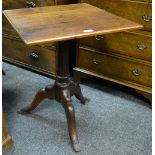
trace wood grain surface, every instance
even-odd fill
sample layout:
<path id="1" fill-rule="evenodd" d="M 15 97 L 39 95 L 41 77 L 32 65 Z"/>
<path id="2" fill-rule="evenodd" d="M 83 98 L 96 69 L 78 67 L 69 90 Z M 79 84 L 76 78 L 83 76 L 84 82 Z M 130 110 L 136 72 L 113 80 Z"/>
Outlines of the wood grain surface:
<path id="1" fill-rule="evenodd" d="M 20 36 L 25 43 L 30 45 L 35 44 L 68 40 L 103 34 L 118 32 L 127 30 L 138 29 L 142 28 L 143 26 L 134 22 L 112 14 L 103 10 L 85 3 L 76 4 L 56 6 L 40 7 L 32 8 L 28 8 L 9 10 L 4 10 L 3 12 L 6 17 Z"/>

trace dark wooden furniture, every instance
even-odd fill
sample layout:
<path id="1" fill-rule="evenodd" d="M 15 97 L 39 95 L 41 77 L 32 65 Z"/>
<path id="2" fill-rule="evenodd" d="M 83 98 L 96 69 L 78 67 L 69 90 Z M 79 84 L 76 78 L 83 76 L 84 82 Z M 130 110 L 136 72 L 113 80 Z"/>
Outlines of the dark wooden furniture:
<path id="1" fill-rule="evenodd" d="M 10 135 L 8 135 L 5 122 L 4 114 L 2 111 L 2 148 L 5 149 L 9 147 L 12 143 L 12 139 Z"/>
<path id="2" fill-rule="evenodd" d="M 2 11 L 8 20 L 25 43 L 30 46 L 32 45 L 49 43 L 54 42 L 58 42 L 57 47 L 57 58 L 56 77 L 55 84 L 48 86 L 37 93 L 32 103 L 27 107 L 22 109 L 21 112 L 29 112 L 36 108 L 42 100 L 46 98 L 50 99 L 54 99 L 61 103 L 65 110 L 68 123 L 69 134 L 73 147 L 75 151 L 80 151 L 76 128 L 73 104 L 71 102 L 71 96 L 74 95 L 84 104 L 87 100 L 82 95 L 79 83 L 70 79 L 69 68 L 69 54 L 72 40 L 87 37 L 94 36 L 102 34 L 106 34 L 128 30 L 137 29 L 142 28 L 142 25 L 133 22 L 115 15 L 114 15 L 96 7 L 84 3 L 82 4 L 66 5 L 50 7 L 41 7 L 29 9 L 22 9 L 8 10 Z M 84 61 L 89 61 L 89 58 Z M 85 16 L 82 15 L 85 14 Z"/>
<path id="3" fill-rule="evenodd" d="M 55 76 L 55 46 L 52 45 L 34 46 L 29 47 L 25 45 L 14 30 L 10 25 L 3 15 L 3 23 L 2 21 L 3 26 L 2 30 L 3 38 L 3 61 L 16 65 L 35 72 L 48 76 L 53 77 Z M 62 4 L 67 4 L 69 0 L 35 0 L 31 1 L 23 0 L 2 0 L 2 5 L 3 9 L 10 9 L 29 8 L 41 6 L 48 6 Z M 2 145 L 4 149 L 9 147 L 12 142 L 12 139 L 10 135 L 8 135 L 5 123 L 4 113 L 2 116 Z M 3 76 L 5 74 L 4 70 L 3 72 Z M 13 44 L 14 46 L 11 45 Z"/>
<path id="4" fill-rule="evenodd" d="M 2 53 L 3 57 L 3 61 L 23 68 L 49 77 L 55 78 L 56 68 L 56 61 L 55 63 L 56 57 L 56 46 L 54 43 L 41 45 L 35 45 L 30 47 L 25 45 L 14 29 L 11 27 L 9 23 L 3 15 L 2 26 L 3 24 L 2 31 L 3 36 L 2 34 L 3 39 L 2 43 L 3 51 Z M 75 3 L 75 0 L 31 0 L 33 1 L 25 0 L 13 0 L 15 1 L 9 0 L 3 0 L 2 3 L 3 10 L 11 9 L 28 8 L 30 9 L 34 7 L 51 6 L 58 5 L 62 4 Z M 12 44 L 14 44 L 13 48 Z"/>
<path id="5" fill-rule="evenodd" d="M 117 83 L 134 89 L 139 93 L 143 95 L 152 102 L 152 31 L 152 5 L 151 0 L 93 0 L 79 0 L 79 2 L 83 2 L 88 3 L 95 6 L 117 15 L 123 17 L 141 24 L 144 26 L 142 30 L 131 31 L 127 31 L 113 34 L 99 35 L 92 37 L 85 38 L 79 39 L 79 43 L 78 50 L 76 60 L 77 58 L 75 71 L 79 77 L 83 77 L 87 75 L 97 77 Z"/>
<path id="6" fill-rule="evenodd" d="M 115 14 L 134 21 L 143 25 L 145 27 L 141 30 L 120 32 L 116 34 L 99 35 L 99 36 L 85 38 L 79 40 L 79 45 L 77 55 L 77 61 L 76 65 L 74 65 L 76 59 L 72 59 L 70 66 L 72 71 L 73 66 L 76 66 L 75 71 L 79 77 L 83 77 L 87 75 L 91 75 L 117 83 L 132 88 L 139 93 L 144 95 L 147 99 L 152 100 L 152 34 L 152 0 L 99 0 L 101 1 L 93 0 L 39 0 L 41 1 L 34 0 L 29 3 L 27 3 L 31 1 L 21 0 L 3 0 L 3 9 L 13 9 L 27 7 L 33 7 L 64 4 L 72 3 L 85 2 L 103 9 Z M 3 57 L 3 61 L 13 64 L 32 71 L 50 77 L 55 78 L 56 70 L 56 44 L 54 43 L 47 44 L 41 45 L 36 45 L 29 47 L 25 45 L 17 34 L 10 25 L 7 20 L 3 16 Z M 111 55 L 110 59 L 114 62 L 111 67 L 108 63 L 108 67 L 114 68 L 115 74 L 108 73 L 102 69 L 102 73 L 98 71 L 98 67 L 102 64 L 95 65 L 93 69 L 85 68 L 80 65 L 78 61 L 80 52 L 83 48 L 88 51 L 94 50 L 100 53 L 101 57 L 97 54 L 97 60 L 104 56 L 104 53 Z M 123 61 L 124 62 L 132 64 L 132 68 L 127 67 L 123 68 L 123 72 L 119 72 L 122 68 L 121 69 L 122 64 L 117 61 Z M 145 84 L 136 81 L 141 81 L 144 77 L 149 79 Z M 146 67 L 149 68 L 149 72 L 144 71 Z M 133 62 L 137 61 L 139 65 L 138 66 Z M 141 68 L 142 65 L 147 66 L 144 68 Z M 12 47 L 12 43 L 15 45 Z M 94 63 L 92 59 L 91 63 Z M 116 56 L 117 60 L 114 58 Z"/>

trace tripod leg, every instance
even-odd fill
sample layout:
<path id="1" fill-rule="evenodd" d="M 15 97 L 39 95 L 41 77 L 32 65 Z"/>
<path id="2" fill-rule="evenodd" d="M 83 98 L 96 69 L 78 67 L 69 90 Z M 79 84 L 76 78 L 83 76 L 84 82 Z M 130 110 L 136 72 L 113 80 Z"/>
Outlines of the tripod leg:
<path id="1" fill-rule="evenodd" d="M 80 145 L 79 145 L 77 133 L 76 128 L 75 115 L 74 108 L 71 102 L 71 97 L 69 89 L 62 89 L 60 95 L 61 93 L 60 97 L 61 95 L 61 102 L 65 110 L 67 121 L 68 127 L 68 131 L 69 135 L 74 151 L 79 152 L 80 150 Z"/>
<path id="2" fill-rule="evenodd" d="M 89 101 L 89 99 L 84 97 L 82 93 L 81 88 L 79 84 L 76 84 L 75 89 L 75 93 L 74 94 L 77 99 L 80 100 L 81 103 L 84 104 Z"/>
<path id="3" fill-rule="evenodd" d="M 28 113 L 35 109 L 41 102 L 43 100 L 46 98 L 46 94 L 45 89 L 40 89 L 42 90 L 38 91 L 34 99 L 31 104 L 20 110 L 19 113 Z"/>
<path id="4" fill-rule="evenodd" d="M 76 129 L 75 114 L 73 104 L 72 106 L 71 102 L 67 102 L 63 104 L 65 110 L 68 126 L 68 130 L 70 138 L 73 148 L 76 152 L 79 152 L 80 150 L 80 146 L 78 140 L 77 132 Z"/>

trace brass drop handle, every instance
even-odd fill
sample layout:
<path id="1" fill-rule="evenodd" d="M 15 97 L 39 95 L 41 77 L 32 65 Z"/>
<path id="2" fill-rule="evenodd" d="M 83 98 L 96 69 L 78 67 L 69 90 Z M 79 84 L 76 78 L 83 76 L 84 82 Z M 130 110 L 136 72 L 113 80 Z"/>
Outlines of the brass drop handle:
<path id="1" fill-rule="evenodd" d="M 139 70 L 137 69 L 133 69 L 135 70 L 132 70 L 133 75 L 138 76 L 142 74 L 143 73 Z"/>
<path id="2" fill-rule="evenodd" d="M 37 53 L 31 52 L 33 53 L 29 53 L 31 54 L 29 55 L 31 59 L 36 61 L 37 60 L 39 59 L 39 55 Z"/>
<path id="3" fill-rule="evenodd" d="M 32 2 L 26 2 L 26 8 L 33 8 L 37 5 L 35 3 L 31 1 Z"/>
<path id="4" fill-rule="evenodd" d="M 99 35 L 95 37 L 97 41 L 99 41 L 103 39 L 104 37 L 101 35 Z"/>
<path id="5" fill-rule="evenodd" d="M 102 61 L 102 60 L 94 58 L 93 61 L 94 64 L 97 65 L 103 62 Z"/>
<path id="6" fill-rule="evenodd" d="M 152 16 L 148 15 L 143 15 L 142 17 L 145 22 L 149 22 L 152 21 Z"/>
<path id="7" fill-rule="evenodd" d="M 138 43 L 137 48 L 142 51 L 146 49 L 148 47 L 144 44 L 139 44 Z"/>

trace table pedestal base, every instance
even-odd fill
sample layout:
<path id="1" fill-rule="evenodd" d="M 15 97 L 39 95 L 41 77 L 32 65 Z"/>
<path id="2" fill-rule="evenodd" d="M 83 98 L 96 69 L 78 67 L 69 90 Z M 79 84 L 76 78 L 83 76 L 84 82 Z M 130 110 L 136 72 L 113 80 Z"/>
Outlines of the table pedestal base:
<path id="1" fill-rule="evenodd" d="M 47 98 L 50 99 L 54 99 L 62 104 L 62 105 L 65 110 L 68 126 L 68 130 L 70 138 L 73 148 L 76 152 L 80 151 L 80 146 L 78 140 L 76 128 L 75 117 L 74 108 L 71 102 L 71 96 L 75 95 L 77 99 L 79 99 L 82 104 L 84 104 L 85 103 L 87 99 L 83 97 L 79 83 L 76 83 L 71 80 L 69 76 L 69 67 L 68 62 L 69 60 L 70 42 L 68 41 L 64 42 L 59 42 L 58 45 L 57 67 L 57 73 L 56 80 L 54 85 L 50 85 L 39 91 L 36 95 L 34 99 L 31 104 L 24 108 L 20 110 L 20 113 L 26 113 L 30 112 L 36 108 L 41 102 L 43 100 Z"/>
<path id="2" fill-rule="evenodd" d="M 65 110 L 66 115 L 67 119 L 69 135 L 73 146 L 73 149 L 76 151 L 80 151 L 80 148 L 77 135 L 75 119 L 74 108 L 71 102 L 71 96 L 74 95 L 80 100 L 83 105 L 86 101 L 86 98 L 83 97 L 79 84 L 75 84 L 74 82 L 70 82 L 70 84 L 68 85 L 61 85 L 58 83 L 56 81 L 54 85 L 50 85 L 45 88 L 40 90 L 36 95 L 32 103 L 26 107 L 22 109 L 21 109 L 20 113 L 26 113 L 30 112 L 36 108 L 41 102 L 43 100 L 47 98 L 50 99 L 54 99 L 62 104 L 62 105 Z"/>

